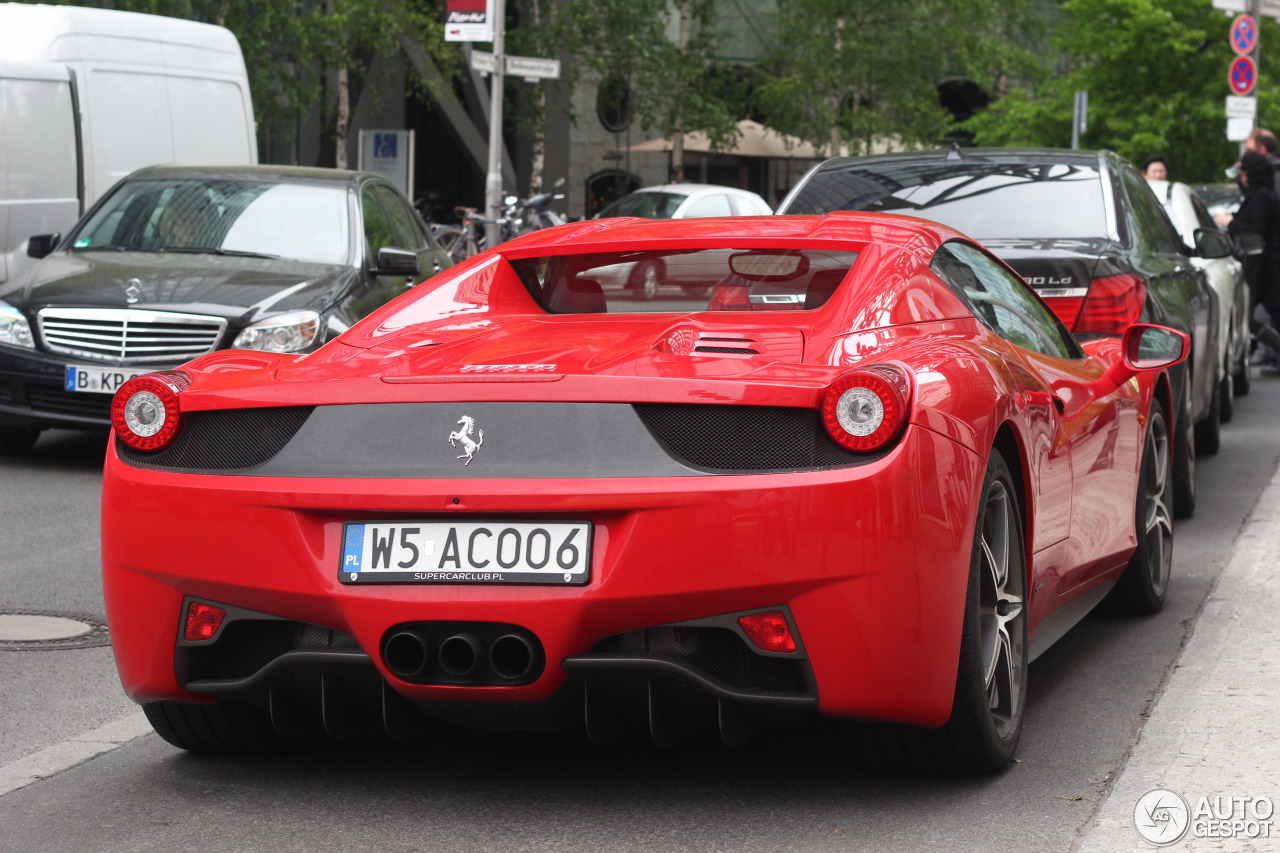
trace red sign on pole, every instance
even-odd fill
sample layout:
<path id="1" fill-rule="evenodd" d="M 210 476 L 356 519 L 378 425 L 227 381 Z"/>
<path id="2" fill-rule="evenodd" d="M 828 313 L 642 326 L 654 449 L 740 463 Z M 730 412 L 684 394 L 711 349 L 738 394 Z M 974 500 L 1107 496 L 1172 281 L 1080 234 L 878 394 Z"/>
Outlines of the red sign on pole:
<path id="1" fill-rule="evenodd" d="M 1256 20 L 1248 14 L 1241 14 L 1234 19 L 1231 26 L 1229 40 L 1234 51 L 1239 55 L 1245 55 L 1253 52 L 1258 42 L 1258 25 Z"/>
<path id="2" fill-rule="evenodd" d="M 1257 81 L 1257 69 L 1254 60 L 1247 56 L 1238 56 L 1230 65 L 1228 78 L 1231 92 L 1238 96 L 1250 95 L 1254 91 Z"/>

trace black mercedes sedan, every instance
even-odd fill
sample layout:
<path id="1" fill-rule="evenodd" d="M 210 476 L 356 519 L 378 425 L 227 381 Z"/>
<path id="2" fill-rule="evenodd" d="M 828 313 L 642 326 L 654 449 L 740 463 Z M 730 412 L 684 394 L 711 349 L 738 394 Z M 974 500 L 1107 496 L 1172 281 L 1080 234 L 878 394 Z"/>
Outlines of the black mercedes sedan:
<path id="1" fill-rule="evenodd" d="M 949 151 L 916 152 L 860 158 L 834 158 L 816 166 L 797 185 L 778 208 L 779 214 L 824 214 L 845 209 L 900 213 L 944 223 L 978 240 L 1008 264 L 1032 286 L 1078 339 L 1117 334 L 1133 322 L 1156 323 L 1181 330 L 1192 336 L 1192 356 L 1172 374 L 1171 388 L 1161 388 L 1173 415 L 1174 497 L 1176 515 L 1187 517 L 1195 510 L 1195 453 L 1216 451 L 1220 424 L 1220 389 L 1223 367 L 1217 358 L 1218 298 L 1190 257 L 1224 257 L 1232 252 L 1231 242 L 1218 231 L 1196 231 L 1197 247 L 1188 248 L 1138 170 L 1115 153 L 1044 149 L 953 149 Z"/>
<path id="2" fill-rule="evenodd" d="M 172 367 L 220 347 L 295 353 L 314 350 L 383 303 L 451 264 L 411 205 L 391 183 L 372 173 L 278 166 L 144 168 L 122 180 L 89 211 L 65 238 L 58 234 L 32 236 L 26 252 L 42 261 L 0 287 L 0 454 L 27 451 L 45 428 L 107 427 L 113 392 L 132 376 Z"/>

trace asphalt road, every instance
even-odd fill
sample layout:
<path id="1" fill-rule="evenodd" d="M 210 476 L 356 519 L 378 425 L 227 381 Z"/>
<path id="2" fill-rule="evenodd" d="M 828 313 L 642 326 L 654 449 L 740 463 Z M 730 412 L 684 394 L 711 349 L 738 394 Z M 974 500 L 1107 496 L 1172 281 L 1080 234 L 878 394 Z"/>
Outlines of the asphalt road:
<path id="1" fill-rule="evenodd" d="M 875 774 L 855 768 L 840 731 L 814 728 L 764 733 L 735 750 L 698 740 L 667 751 L 635 742 L 599 749 L 572 735 L 474 733 L 443 730 L 413 744 L 349 740 L 276 761 L 191 758 L 150 734 L 69 770 L 0 797 L 0 848 L 6 851 L 435 851 L 633 851 L 827 850 L 1070 851 L 1079 842 L 1150 711 L 1247 516 L 1280 460 L 1280 379 L 1256 376 L 1251 396 L 1238 401 L 1236 420 L 1224 428 L 1221 453 L 1201 462 L 1197 516 L 1177 526 L 1171 599 L 1163 613 L 1143 620 L 1095 612 L 1033 665 L 1019 762 L 994 778 L 964 779 Z M 64 433 L 45 436 L 31 456 L 0 460 L 0 608 L 103 618 L 97 560 L 98 494 L 102 437 Z M 107 647 L 53 651 L 0 651 L 0 768 L 137 710 L 120 692 Z"/>

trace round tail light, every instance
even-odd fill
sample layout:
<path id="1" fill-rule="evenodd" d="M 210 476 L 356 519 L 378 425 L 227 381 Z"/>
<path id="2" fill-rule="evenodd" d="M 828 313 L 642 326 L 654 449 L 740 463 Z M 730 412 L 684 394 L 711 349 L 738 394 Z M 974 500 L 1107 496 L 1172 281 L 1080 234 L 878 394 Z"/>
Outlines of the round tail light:
<path id="1" fill-rule="evenodd" d="M 908 416 L 907 404 L 910 394 L 910 382 L 905 371 L 892 365 L 875 365 L 841 376 L 827 389 L 822 406 L 822 418 L 829 435 L 844 448 L 857 452 L 874 452 L 885 447 L 900 434 Z"/>
<path id="2" fill-rule="evenodd" d="M 179 395 L 189 386 L 190 380 L 187 374 L 177 371 L 167 371 L 136 377 L 126 382 L 116 393 L 112 402 L 111 414 L 112 424 L 118 436 L 127 444 L 139 450 L 154 451 L 162 449 L 174 439 L 180 426 Z"/>

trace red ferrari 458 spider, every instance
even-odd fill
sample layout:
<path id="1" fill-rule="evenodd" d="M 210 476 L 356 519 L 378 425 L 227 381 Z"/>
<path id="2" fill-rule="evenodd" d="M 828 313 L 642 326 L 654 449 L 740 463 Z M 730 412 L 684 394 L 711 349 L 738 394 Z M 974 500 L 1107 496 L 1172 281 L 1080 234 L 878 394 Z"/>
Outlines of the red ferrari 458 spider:
<path id="1" fill-rule="evenodd" d="M 223 350 L 127 383 L 115 397 L 102 503 L 104 586 L 112 641 L 123 685 L 168 742 L 202 752 L 268 751 L 314 730 L 338 734 L 377 725 L 398 736 L 428 730 L 435 720 L 478 727 L 579 728 L 601 742 L 640 728 L 665 745 L 704 725 L 736 743 L 761 725 L 825 717 L 898 723 L 906 760 L 941 771 L 989 772 L 1011 761 L 1023 719 L 1028 664 L 1108 593 L 1137 612 L 1160 608 L 1170 576 L 1171 411 L 1166 371 L 1186 355 L 1186 336 L 1157 326 L 1130 326 L 1122 338 L 1077 342 L 1015 273 L 962 235 L 933 223 L 886 214 L 665 222 L 619 219 L 574 224 L 521 237 L 430 279 L 307 355 Z M 648 301 L 594 273 L 640 262 L 656 269 L 673 298 Z"/>

